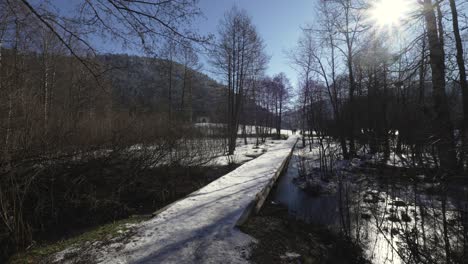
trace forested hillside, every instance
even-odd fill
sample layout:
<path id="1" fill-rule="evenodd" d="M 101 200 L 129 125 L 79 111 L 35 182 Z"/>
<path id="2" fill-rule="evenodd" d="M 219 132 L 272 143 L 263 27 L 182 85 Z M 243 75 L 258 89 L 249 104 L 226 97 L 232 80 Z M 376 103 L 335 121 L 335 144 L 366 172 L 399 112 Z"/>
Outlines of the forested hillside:
<path id="1" fill-rule="evenodd" d="M 214 122 L 220 122 L 226 110 L 227 89 L 206 75 L 196 70 L 175 62 L 154 58 L 141 57 L 125 55 L 104 55 L 97 58 L 109 68 L 107 75 L 111 83 L 113 98 L 115 102 L 114 107 L 127 110 L 131 113 L 146 113 L 167 112 L 171 109 L 176 116 L 183 117 L 192 122 L 196 122 L 198 117 L 207 117 Z"/>

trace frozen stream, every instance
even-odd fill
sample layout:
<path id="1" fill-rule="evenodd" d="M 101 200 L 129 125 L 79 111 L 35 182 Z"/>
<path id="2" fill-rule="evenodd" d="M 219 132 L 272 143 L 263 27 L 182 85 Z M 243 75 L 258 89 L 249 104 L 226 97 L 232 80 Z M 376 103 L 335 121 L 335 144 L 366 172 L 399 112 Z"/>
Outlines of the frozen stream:
<path id="1" fill-rule="evenodd" d="M 342 182 L 340 189 L 336 176 L 322 182 L 324 186 L 334 186 L 333 191 L 314 193 L 302 190 L 294 181 L 299 175 L 298 168 L 303 150 L 297 149 L 292 157 L 287 170 L 278 181 L 277 186 L 272 192 L 272 201 L 286 205 L 291 216 L 312 224 L 322 225 L 332 230 L 347 232 L 358 243 L 362 246 L 368 259 L 375 263 L 444 263 L 449 261 L 455 263 L 464 263 L 464 248 L 466 237 L 467 216 L 466 211 L 466 189 L 455 186 L 444 188 L 437 184 L 429 183 L 425 181 L 409 181 L 403 182 L 401 178 L 389 180 L 388 172 L 380 176 L 375 173 L 367 173 L 357 172 L 350 169 L 341 172 Z M 317 177 L 317 171 L 312 170 L 307 177 Z M 322 180 L 314 180 L 314 184 Z M 311 158 L 310 163 L 315 163 Z"/>

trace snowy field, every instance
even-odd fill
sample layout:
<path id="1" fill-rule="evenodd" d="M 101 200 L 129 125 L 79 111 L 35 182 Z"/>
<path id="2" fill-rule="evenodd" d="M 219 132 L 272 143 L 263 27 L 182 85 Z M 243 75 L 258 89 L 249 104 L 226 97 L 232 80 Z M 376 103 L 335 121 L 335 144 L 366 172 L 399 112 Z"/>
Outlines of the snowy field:
<path id="1" fill-rule="evenodd" d="M 207 164 L 211 166 L 222 166 L 227 165 L 231 163 L 238 164 L 242 164 L 252 160 L 267 152 L 271 148 L 275 146 L 275 142 L 271 138 L 267 138 L 266 142 L 260 144 L 256 148 L 256 138 L 248 138 L 247 140 L 248 144 L 245 144 L 243 139 L 238 139 L 236 149 L 233 155 L 220 155 Z"/>
<path id="2" fill-rule="evenodd" d="M 211 134 L 213 132 L 220 131 L 226 128 L 226 124 L 216 123 L 195 123 L 195 125 L 194 126 L 207 134 Z M 255 126 L 251 125 L 246 125 L 246 134 L 249 135 L 255 135 L 256 133 Z M 260 126 L 258 128 L 262 129 L 266 132 L 267 131 L 272 133 L 276 133 L 276 128 L 271 128 Z M 291 130 L 281 129 L 280 133 L 286 135 L 292 135 L 292 131 Z M 238 135 L 242 135 L 243 131 L 243 127 L 244 126 L 240 125 L 238 131 Z"/>
<path id="3" fill-rule="evenodd" d="M 140 144 L 130 147 L 127 151 L 143 155 L 151 156 L 148 160 L 152 167 L 175 164 L 187 167 L 194 166 L 225 166 L 231 164 L 241 164 L 254 159 L 267 152 L 270 147 L 274 145 L 271 138 L 267 138 L 263 144 L 259 138 L 259 145 L 256 147 L 256 137 L 247 137 L 247 143 L 246 145 L 244 139 L 239 137 L 236 142 L 236 148 L 233 155 L 227 155 L 227 141 L 223 138 L 211 138 L 200 138 L 196 139 L 182 140 L 172 149 L 163 149 L 163 151 L 157 149 L 159 146 L 148 145 L 144 146 Z M 155 155 L 152 153 L 160 153 L 161 155 Z M 157 157 L 152 159 L 153 155 Z"/>
<path id="4" fill-rule="evenodd" d="M 123 242 L 116 240 L 112 243 L 105 245 L 93 247 L 92 252 L 85 252 L 99 263 L 247 263 L 247 257 L 254 239 L 238 230 L 235 226 L 237 221 L 260 192 L 270 183 L 290 154 L 292 149 L 298 138 L 297 136 L 292 136 L 287 140 L 268 141 L 268 151 L 256 159 L 243 165 L 180 201 L 173 204 L 150 220 L 138 224 L 132 227 L 132 236 Z M 76 249 L 70 248 L 56 255 L 56 261 L 64 263 L 64 257 L 79 251 Z M 80 258 L 79 254 L 75 258 Z M 73 259 L 70 263 L 77 260 Z"/>

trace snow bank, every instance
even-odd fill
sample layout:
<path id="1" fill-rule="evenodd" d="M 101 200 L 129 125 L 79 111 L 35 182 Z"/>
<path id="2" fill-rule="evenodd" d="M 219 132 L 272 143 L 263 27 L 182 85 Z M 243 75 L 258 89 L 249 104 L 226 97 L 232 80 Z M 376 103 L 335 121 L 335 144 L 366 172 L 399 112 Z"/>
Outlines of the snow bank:
<path id="1" fill-rule="evenodd" d="M 113 245 L 108 245 L 103 248 L 96 248 L 92 253 L 100 263 L 246 263 L 250 246 L 254 239 L 238 230 L 235 224 L 261 192 L 269 185 L 288 157 L 298 137 L 292 135 L 288 140 L 271 143 L 268 152 L 254 160 L 244 164 L 235 170 L 215 181 L 184 199 L 173 204 L 150 220 L 142 223 L 136 229 L 136 234 L 128 240 L 127 244 Z"/>

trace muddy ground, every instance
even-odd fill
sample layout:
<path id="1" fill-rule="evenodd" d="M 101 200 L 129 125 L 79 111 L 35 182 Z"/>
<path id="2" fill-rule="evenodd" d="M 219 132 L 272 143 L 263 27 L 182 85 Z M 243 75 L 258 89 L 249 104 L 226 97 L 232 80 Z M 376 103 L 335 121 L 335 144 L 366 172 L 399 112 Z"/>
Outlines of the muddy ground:
<path id="1" fill-rule="evenodd" d="M 302 263 L 313 264 L 317 263 L 344 264 L 357 264 L 370 263 L 363 256 L 361 248 L 343 237 L 335 234 L 323 227 L 309 224 L 291 218 L 288 214 L 288 210 L 284 206 L 273 203 L 271 200 L 267 200 L 258 214 L 252 215 L 246 223 L 241 228 L 241 230 L 257 239 L 258 243 L 254 245 L 250 260 L 254 263 L 262 264 L 263 263 Z"/>

